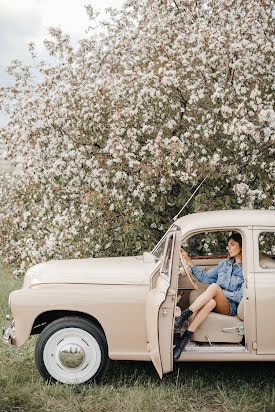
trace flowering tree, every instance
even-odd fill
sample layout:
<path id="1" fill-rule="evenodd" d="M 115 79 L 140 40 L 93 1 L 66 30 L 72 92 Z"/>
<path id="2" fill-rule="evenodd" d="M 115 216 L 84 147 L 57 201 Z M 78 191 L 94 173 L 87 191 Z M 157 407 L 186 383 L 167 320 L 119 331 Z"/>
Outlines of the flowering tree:
<path id="1" fill-rule="evenodd" d="M 103 254 L 133 254 L 151 248 L 201 180 L 207 177 L 203 187 L 184 212 L 247 207 L 274 209 L 274 130 L 275 120 L 272 78 L 274 37 L 272 26 L 272 0 L 199 0 L 195 1 L 159 0 L 128 0 L 120 11 L 110 10 L 110 21 L 101 23 L 101 32 L 91 30 L 90 39 L 81 41 L 77 49 L 72 48 L 69 38 L 58 29 L 51 29 L 45 44 L 52 62 L 38 62 L 34 44 L 29 44 L 34 64 L 27 67 L 14 60 L 8 69 L 14 77 L 14 86 L 0 89 L 1 106 L 8 112 L 9 122 L 0 132 L 7 147 L 7 156 L 20 166 L 7 176 L 1 190 L 1 246 L 7 262 L 16 264 L 17 273 L 22 273 L 32 263 L 50 258 L 79 257 Z M 97 20 L 89 5 L 87 10 L 93 25 Z"/>

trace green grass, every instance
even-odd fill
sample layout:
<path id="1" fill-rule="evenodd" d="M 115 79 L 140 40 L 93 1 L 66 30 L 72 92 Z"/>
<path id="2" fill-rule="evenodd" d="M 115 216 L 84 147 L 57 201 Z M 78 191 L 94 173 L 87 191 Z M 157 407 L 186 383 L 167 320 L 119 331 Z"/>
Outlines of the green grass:
<path id="1" fill-rule="evenodd" d="M 275 363 L 208 363 L 176 364 L 174 371 L 160 380 L 152 364 L 148 362 L 112 361 L 104 382 L 100 386 L 90 385 L 79 385 L 73 386 L 57 384 L 53 385 L 46 385 L 37 371 L 34 360 L 34 349 L 36 337 L 32 337 L 22 348 L 8 347 L 0 343 L 0 412 L 30 411 L 55 411 L 74 412 L 79 411 L 146 412 L 217 411 L 251 412 L 256 411 L 275 412 Z M 11 272 L 0 265 L 0 324 L 5 323 L 5 315 L 8 311 L 7 303 L 9 292 L 14 289 L 21 287 L 22 280 L 13 279 Z"/>

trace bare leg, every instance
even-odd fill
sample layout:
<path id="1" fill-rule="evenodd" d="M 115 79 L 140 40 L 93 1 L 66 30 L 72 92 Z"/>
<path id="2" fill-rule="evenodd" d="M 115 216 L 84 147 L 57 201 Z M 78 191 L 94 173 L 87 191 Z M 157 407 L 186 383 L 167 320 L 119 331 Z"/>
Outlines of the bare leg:
<path id="1" fill-rule="evenodd" d="M 200 324 L 204 321 L 210 312 L 214 309 L 216 305 L 216 301 L 213 299 L 212 299 L 204 305 L 197 313 L 193 318 L 190 325 L 189 324 L 188 330 L 191 332 L 195 332 L 195 331 Z"/>
<path id="2" fill-rule="evenodd" d="M 229 315 L 230 311 L 230 306 L 228 301 L 223 291 L 220 286 L 215 283 L 213 283 L 208 287 L 206 291 L 201 294 L 190 306 L 189 309 L 195 314 L 202 308 L 212 299 L 214 299 L 216 303 L 215 307 L 215 311 L 222 314 L 227 315 Z"/>
<path id="3" fill-rule="evenodd" d="M 174 326 L 176 330 L 180 329 L 184 321 L 188 319 L 192 315 L 196 315 L 198 311 L 202 309 L 211 299 L 214 299 L 216 303 L 215 310 L 217 312 L 225 315 L 229 315 L 230 311 L 230 306 L 228 301 L 223 291 L 220 286 L 214 283 L 208 287 L 206 291 L 201 294 L 189 307 L 182 311 L 181 315 L 175 319 Z"/>

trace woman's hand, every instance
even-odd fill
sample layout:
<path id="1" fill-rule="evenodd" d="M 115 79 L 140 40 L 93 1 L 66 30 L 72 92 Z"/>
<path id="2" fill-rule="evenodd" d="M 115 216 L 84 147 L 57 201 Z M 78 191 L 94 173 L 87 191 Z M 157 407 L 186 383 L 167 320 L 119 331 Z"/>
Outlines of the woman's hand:
<path id="1" fill-rule="evenodd" d="M 184 249 L 181 249 L 183 253 L 182 254 L 184 258 L 185 258 L 191 268 L 192 266 L 193 268 L 194 264 L 191 259 L 187 253 Z"/>

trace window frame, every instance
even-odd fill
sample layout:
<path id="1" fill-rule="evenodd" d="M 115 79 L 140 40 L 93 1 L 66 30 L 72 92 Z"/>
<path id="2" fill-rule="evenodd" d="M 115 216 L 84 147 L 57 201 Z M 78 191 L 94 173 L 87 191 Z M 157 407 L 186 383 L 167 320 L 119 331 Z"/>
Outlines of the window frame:
<path id="1" fill-rule="evenodd" d="M 160 272 L 160 276 L 161 276 L 169 282 L 170 282 L 171 278 L 172 270 L 172 266 L 174 254 L 175 244 L 175 233 L 173 232 L 167 235 L 166 242 L 163 255 L 161 261 Z M 164 267 L 166 263 L 166 259 L 168 259 L 167 262 L 167 271 L 164 271 Z M 169 261 L 167 253 L 169 252 L 171 256 Z M 169 246 L 171 240 L 171 247 L 170 252 L 168 249 L 170 245 Z"/>
<path id="2" fill-rule="evenodd" d="M 192 237 L 201 233 L 209 232 L 213 233 L 218 232 L 237 232 L 241 235 L 242 239 L 242 243 L 243 245 L 242 249 L 244 249 L 245 237 L 245 232 L 240 228 L 233 227 L 227 228 L 212 228 L 202 229 L 190 232 L 186 235 L 183 236 L 181 244 L 181 247 L 183 247 L 183 243 L 187 241 Z M 198 255 L 190 255 L 191 259 L 202 259 L 200 260 L 206 259 L 204 260 L 211 259 L 217 259 L 219 258 L 224 259 L 228 259 L 228 253 L 227 253 L 223 255 L 204 255 L 206 256 Z"/>

